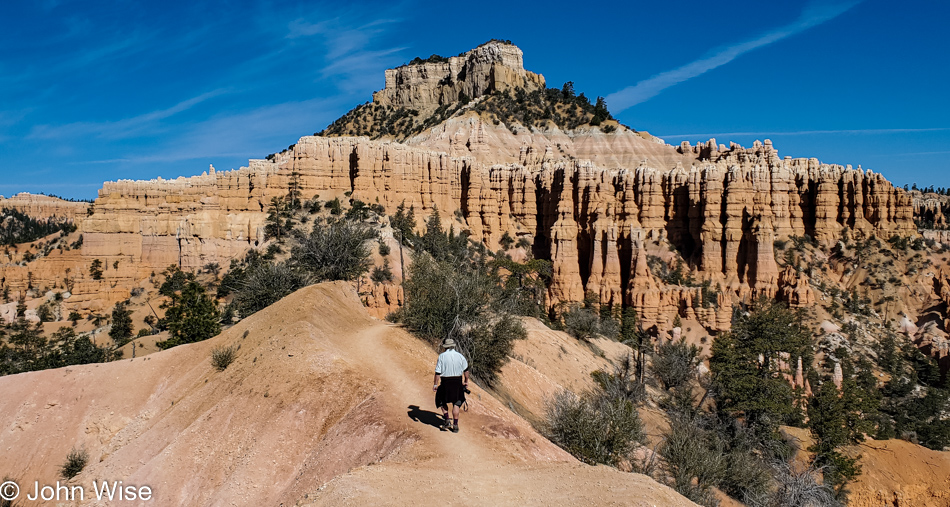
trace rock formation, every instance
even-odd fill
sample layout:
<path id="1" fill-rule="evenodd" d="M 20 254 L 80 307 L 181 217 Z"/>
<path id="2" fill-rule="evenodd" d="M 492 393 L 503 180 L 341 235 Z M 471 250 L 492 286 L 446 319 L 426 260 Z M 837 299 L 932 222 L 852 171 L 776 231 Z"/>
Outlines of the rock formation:
<path id="1" fill-rule="evenodd" d="M 913 199 L 914 215 L 920 223 L 928 226 L 928 228 L 947 229 L 948 225 L 946 211 L 950 206 L 950 197 L 931 193 L 926 194 L 918 192 L 912 192 Z"/>
<path id="2" fill-rule="evenodd" d="M 504 232 L 531 240 L 533 256 L 552 260 L 555 275 L 549 289 L 549 304 L 580 300 L 591 291 L 605 304 L 630 304 L 637 309 L 646 327 L 670 324 L 676 315 L 701 321 L 708 329 L 727 329 L 733 300 L 779 295 L 795 305 L 807 305 L 814 298 L 805 280 L 778 269 L 772 248 L 775 239 L 807 234 L 826 244 L 835 240 L 843 227 L 859 235 L 914 235 L 913 206 L 907 194 L 876 173 L 804 159 L 781 158 L 768 140 L 747 148 L 706 143 L 673 147 L 623 127 L 609 134 L 593 126 L 569 132 L 531 128 L 515 136 L 505 125 L 494 125 L 472 110 L 461 110 L 450 119 L 403 143 L 359 137 L 304 137 L 289 149 L 236 170 L 168 180 L 106 182 L 94 204 L 92 215 L 82 221 L 82 266 L 97 258 L 110 265 L 119 260 L 120 270 L 106 272 L 107 288 L 120 299 L 134 283 L 173 264 L 192 271 L 212 262 L 226 266 L 229 260 L 264 242 L 263 228 L 271 198 L 286 195 L 293 177 L 305 198 L 333 199 L 351 191 L 351 197 L 392 210 L 401 202 L 414 206 L 421 220 L 436 206 L 447 220 L 457 212 L 474 239 L 496 249 Z M 508 43 L 493 42 L 458 57 L 414 64 L 387 71 L 387 87 L 374 95 L 374 102 L 424 108 L 454 100 L 462 92 L 474 99 L 503 89 L 544 87 L 544 78 L 523 69 L 521 51 Z M 704 292 L 698 287 L 658 285 L 648 270 L 645 250 L 651 245 L 664 245 L 682 258 L 694 277 L 722 290 Z M 79 298 L 104 286 L 85 282 L 73 292 Z M 399 301 L 392 291 L 374 297 Z"/>
<path id="3" fill-rule="evenodd" d="M 385 71 L 385 88 L 373 94 L 373 103 L 385 106 L 402 107 L 427 113 L 442 105 L 456 103 L 463 96 L 474 99 L 488 94 L 521 88 L 529 91 L 546 88 L 543 76 L 525 70 L 523 64 L 523 53 L 517 46 L 501 41 L 491 41 L 456 57 L 443 58 L 435 56 Z"/>
<path id="4" fill-rule="evenodd" d="M 0 208 L 15 209 L 34 218 L 50 218 L 54 217 L 67 218 L 74 221 L 80 220 L 87 215 L 90 203 L 80 201 L 68 201 L 54 197 L 43 195 L 37 195 L 26 193 L 21 193 L 9 198 L 0 196 Z"/>

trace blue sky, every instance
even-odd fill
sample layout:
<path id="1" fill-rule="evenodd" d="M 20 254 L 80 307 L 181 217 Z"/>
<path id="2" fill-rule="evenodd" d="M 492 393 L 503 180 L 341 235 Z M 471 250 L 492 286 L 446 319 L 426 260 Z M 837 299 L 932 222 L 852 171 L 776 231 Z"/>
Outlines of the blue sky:
<path id="1" fill-rule="evenodd" d="M 950 186 L 950 39 L 945 35 L 950 4 L 931 0 L 802 2 L 644 2 L 506 4 L 502 11 L 490 3 L 394 1 L 348 5 L 342 2 L 287 1 L 151 2 L 124 0 L 6 0 L 0 21 L 0 195 L 28 191 L 91 199 L 104 180 L 200 174 L 212 163 L 219 170 L 235 168 L 279 150 L 322 128 L 383 86 L 383 70 L 429 54 L 456 55 L 492 38 L 510 39 L 524 50 L 526 68 L 544 74 L 550 87 L 571 80 L 590 97 L 602 95 L 621 122 L 678 144 L 682 140 L 750 143 L 770 137 L 782 155 L 816 157 L 826 162 L 859 165 L 880 172 L 898 184 Z"/>

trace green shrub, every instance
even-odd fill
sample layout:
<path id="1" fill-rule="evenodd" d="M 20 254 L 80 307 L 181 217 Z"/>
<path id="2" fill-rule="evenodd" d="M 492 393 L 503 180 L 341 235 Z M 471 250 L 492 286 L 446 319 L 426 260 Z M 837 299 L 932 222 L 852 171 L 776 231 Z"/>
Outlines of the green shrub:
<path id="1" fill-rule="evenodd" d="M 599 328 L 599 323 L 600 317 L 591 310 L 582 308 L 573 308 L 562 315 L 565 330 L 568 334 L 577 339 L 587 341 L 597 335 Z"/>
<path id="2" fill-rule="evenodd" d="M 568 391 L 561 391 L 548 404 L 546 421 L 548 434 L 551 440 L 585 463 L 616 465 L 631 458 L 633 450 L 643 441 L 644 436 L 641 422 L 634 403 L 628 400 L 590 394 L 580 397 Z"/>
<path id="3" fill-rule="evenodd" d="M 623 399 L 639 404 L 646 398 L 645 386 L 636 380 L 636 364 L 632 356 L 628 354 L 615 363 L 612 373 L 600 370 L 590 373 L 603 395 L 613 399 Z"/>
<path id="4" fill-rule="evenodd" d="M 773 464 L 773 476 L 776 483 L 773 493 L 764 500 L 757 503 L 747 502 L 748 505 L 803 506 L 839 507 L 842 505 L 835 497 L 834 491 L 827 485 L 820 483 L 817 479 L 821 472 L 813 467 L 804 468 L 779 461 Z"/>
<path id="5" fill-rule="evenodd" d="M 213 349 L 211 353 L 211 362 L 214 368 L 218 371 L 223 371 L 236 359 L 239 348 L 239 345 L 234 344 L 229 346 L 218 346 Z"/>
<path id="6" fill-rule="evenodd" d="M 495 376 L 510 352 L 513 340 L 523 338 L 525 331 L 520 321 L 510 316 L 508 309 L 499 298 L 501 292 L 500 280 L 489 270 L 487 265 L 471 261 L 459 263 L 447 260 L 437 261 L 426 252 L 414 254 L 404 286 L 405 304 L 396 317 L 415 333 L 435 345 L 448 337 L 453 337 L 459 344 L 459 350 L 469 359 L 472 375 L 478 380 L 490 385 L 494 382 Z"/>
<path id="7" fill-rule="evenodd" d="M 573 337 L 580 340 L 588 341 L 598 335 L 610 338 L 616 338 L 620 332 L 620 327 L 617 322 L 610 318 L 603 318 L 591 309 L 580 307 L 574 307 L 562 314 L 564 330 Z"/>
<path id="8" fill-rule="evenodd" d="M 566 390 L 561 392 L 548 402 L 546 417 L 546 431 L 551 440 L 584 462 L 591 464 L 601 463 L 616 466 L 623 462 L 631 463 L 633 450 L 644 441 L 643 426 L 635 406 L 645 398 L 644 385 L 634 381 L 634 362 L 628 356 L 615 364 L 612 373 L 598 371 L 591 374 L 598 387 L 580 397 Z"/>
<path id="9" fill-rule="evenodd" d="M 725 445 L 718 435 L 701 427 L 699 419 L 686 420 L 675 418 L 671 421 L 670 431 L 660 450 L 668 465 L 672 476 L 674 489 L 690 499 L 706 505 L 710 505 L 707 495 L 709 488 L 717 484 L 725 478 L 728 472 L 728 464 Z"/>
<path id="10" fill-rule="evenodd" d="M 268 262 L 256 264 L 245 271 L 240 281 L 235 284 L 233 306 L 245 317 L 263 309 L 301 288 L 313 283 L 313 277 L 299 269 L 294 268 L 285 263 L 272 264 Z"/>
<path id="11" fill-rule="evenodd" d="M 338 215 L 342 214 L 342 206 L 341 202 L 339 198 L 335 198 L 331 201 L 327 201 L 325 205 L 326 209 L 330 210 L 331 215 Z"/>
<path id="12" fill-rule="evenodd" d="M 60 468 L 60 476 L 64 479 L 68 480 L 73 478 L 83 470 L 87 464 L 89 459 L 88 452 L 83 448 L 78 449 L 74 448 L 68 454 L 65 462 Z"/>
<path id="13" fill-rule="evenodd" d="M 174 293 L 167 307 L 165 319 L 169 332 L 169 338 L 156 344 L 160 349 L 167 349 L 181 344 L 202 341 L 216 335 L 220 332 L 221 326 L 219 321 L 220 315 L 215 302 L 205 293 L 205 289 L 195 281 L 189 281 L 180 293 Z"/>
<path id="14" fill-rule="evenodd" d="M 676 342 L 670 342 L 661 344 L 652 358 L 650 369 L 653 374 L 666 390 L 676 389 L 689 381 L 694 374 L 701 360 L 699 348 L 694 345 L 687 345 L 684 338 Z"/>
<path id="15" fill-rule="evenodd" d="M 378 251 L 381 256 L 388 256 L 390 253 L 391 249 L 388 244 L 384 243 L 385 242 L 380 242 Z"/>
<path id="16" fill-rule="evenodd" d="M 317 281 L 331 280 L 354 280 L 366 272 L 371 264 L 370 252 L 365 242 L 375 236 L 375 232 L 365 225 L 345 220 L 332 220 L 328 222 L 316 219 L 310 234 L 300 239 L 299 243 L 292 250 L 292 258 L 295 263 L 313 275 Z"/>
<path id="17" fill-rule="evenodd" d="M 493 385 L 497 380 L 497 373 L 506 362 L 516 340 L 526 338 L 527 334 L 523 325 L 517 318 L 504 313 L 493 322 L 480 322 L 467 329 L 461 330 L 455 334 L 460 350 L 465 354 L 469 361 L 471 375 L 489 385 Z"/>
<path id="18" fill-rule="evenodd" d="M 434 344 L 438 344 L 456 328 L 456 323 L 474 323 L 480 321 L 482 316 L 490 313 L 491 305 L 494 301 L 494 281 L 482 270 L 465 269 L 442 262 L 437 261 L 426 253 L 413 255 L 413 262 L 408 269 L 407 279 L 404 283 L 405 297 L 405 304 L 400 313 L 401 319 L 412 331 Z"/>
<path id="19" fill-rule="evenodd" d="M 373 282 L 378 283 L 389 282 L 393 281 L 393 274 L 388 262 L 388 261 L 381 267 L 376 265 L 372 271 L 370 278 Z"/>
<path id="20" fill-rule="evenodd" d="M 531 259 L 521 263 L 516 262 L 505 256 L 493 260 L 490 265 L 490 269 L 495 273 L 507 273 L 502 283 L 502 289 L 499 298 L 506 309 L 513 313 L 547 320 L 546 298 L 547 294 L 547 285 L 553 273 L 551 261 L 539 259 Z"/>

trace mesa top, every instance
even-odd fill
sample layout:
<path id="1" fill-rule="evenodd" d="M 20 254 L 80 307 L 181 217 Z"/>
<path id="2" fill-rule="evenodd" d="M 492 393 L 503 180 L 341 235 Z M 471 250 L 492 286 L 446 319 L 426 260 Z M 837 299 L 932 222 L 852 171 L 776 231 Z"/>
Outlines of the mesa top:
<path id="1" fill-rule="evenodd" d="M 435 373 L 444 377 L 457 377 L 462 376 L 463 372 L 467 371 L 469 366 L 465 357 L 460 353 L 453 349 L 449 349 L 439 355 L 438 358 Z"/>

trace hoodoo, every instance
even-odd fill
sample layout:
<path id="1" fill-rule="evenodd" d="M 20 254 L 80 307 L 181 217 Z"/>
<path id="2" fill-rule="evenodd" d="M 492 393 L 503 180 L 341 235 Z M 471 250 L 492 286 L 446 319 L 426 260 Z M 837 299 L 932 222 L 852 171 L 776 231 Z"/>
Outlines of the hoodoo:
<path id="1" fill-rule="evenodd" d="M 712 140 L 674 145 L 618 122 L 602 97 L 591 100 L 568 82 L 556 88 L 524 66 L 524 53 L 508 41 L 492 40 L 458 56 L 418 58 L 385 72 L 385 87 L 323 129 L 235 171 L 208 170 L 191 178 L 106 181 L 94 202 L 71 202 L 43 195 L 0 196 L 0 292 L 0 373 L 7 430 L 0 437 L 17 477 L 55 478 L 62 457 L 78 471 L 68 479 L 83 486 L 108 474 L 154 486 L 159 503 L 312 505 L 418 503 L 455 484 L 465 501 L 505 505 L 544 503 L 687 505 L 739 501 L 786 505 L 797 495 L 831 506 L 853 485 L 853 504 L 941 504 L 950 472 L 948 402 L 950 274 L 950 189 L 898 188 L 876 171 L 781 155 L 768 138 L 746 147 Z M 933 469 L 903 465 L 908 456 Z M 449 351 L 436 363 L 437 346 Z"/>
<path id="2" fill-rule="evenodd" d="M 172 180 L 106 182 L 83 225 L 82 265 L 99 258 L 108 265 L 118 260 L 124 269 L 106 274 L 115 297 L 122 300 L 133 282 L 172 264 L 191 270 L 212 262 L 223 263 L 264 241 L 263 230 L 271 198 L 285 195 L 293 178 L 304 196 L 349 196 L 392 209 L 404 202 L 424 218 L 436 207 L 447 217 L 460 216 L 457 226 L 494 249 L 506 231 L 529 240 L 534 256 L 551 260 L 555 268 L 548 303 L 579 301 L 590 291 L 603 303 L 633 305 L 647 326 L 671 322 L 681 308 L 712 330 L 728 328 L 732 299 L 749 301 L 758 296 L 781 294 L 794 304 L 811 299 L 792 277 L 779 275 L 772 244 L 777 239 L 806 235 L 831 244 L 844 228 L 858 235 L 913 235 L 914 204 L 907 194 L 876 173 L 804 159 L 781 158 L 768 139 L 749 148 L 708 143 L 674 146 L 610 120 L 594 126 L 593 113 L 570 105 L 574 91 L 545 90 L 544 77 L 524 69 L 521 50 L 507 42 L 492 41 L 457 57 L 420 60 L 386 72 L 386 87 L 318 135 L 303 137 L 287 150 L 263 160 L 251 160 L 246 168 Z M 640 278 L 652 276 L 643 264 L 650 244 L 664 243 L 704 279 L 727 294 L 710 303 L 711 292 L 684 286 L 661 288 Z M 7 281 L 14 290 L 25 289 L 25 273 L 6 267 Z M 530 116 L 534 102 L 553 112 L 549 118 Z M 502 109 L 511 96 L 524 97 L 525 106 Z M 83 290 L 98 291 L 98 284 L 78 284 L 80 302 Z"/>

